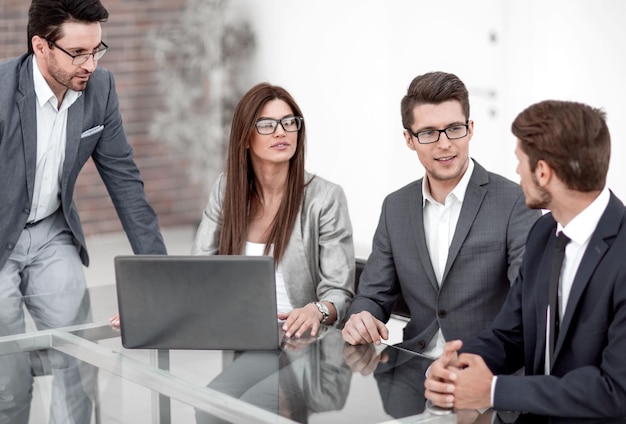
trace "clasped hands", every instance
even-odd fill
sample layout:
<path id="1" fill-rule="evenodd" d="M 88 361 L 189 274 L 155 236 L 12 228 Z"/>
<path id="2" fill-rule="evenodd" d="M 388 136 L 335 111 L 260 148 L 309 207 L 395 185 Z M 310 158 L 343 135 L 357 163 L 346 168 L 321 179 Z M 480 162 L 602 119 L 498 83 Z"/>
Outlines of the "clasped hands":
<path id="1" fill-rule="evenodd" d="M 457 353 L 462 346 L 460 339 L 445 343 L 443 354 L 430 366 L 424 385 L 425 389 L 425 397 L 437 406 L 446 408 L 478 410 L 491 407 L 491 384 L 494 377 L 482 358 L 478 355 L 467 353 Z"/>

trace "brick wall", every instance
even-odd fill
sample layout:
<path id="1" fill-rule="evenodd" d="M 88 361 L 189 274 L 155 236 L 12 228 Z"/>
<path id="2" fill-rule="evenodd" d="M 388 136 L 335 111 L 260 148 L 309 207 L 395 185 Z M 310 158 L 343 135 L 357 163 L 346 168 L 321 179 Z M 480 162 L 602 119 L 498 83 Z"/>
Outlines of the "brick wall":
<path id="1" fill-rule="evenodd" d="M 206 200 L 207 182 L 192 181 L 187 171 L 189 164 L 187 159 L 173 151 L 164 143 L 150 136 L 149 126 L 154 113 L 167 101 L 156 88 L 155 64 L 150 51 L 145 46 L 147 32 L 170 25 L 178 19 L 186 4 L 186 0 L 102 0 L 109 13 L 109 21 L 103 24 L 103 39 L 111 48 L 98 64 L 111 70 L 115 76 L 121 111 L 128 139 L 135 151 L 135 158 L 144 180 L 146 195 L 157 213 L 162 227 L 196 224 Z M 105 188 L 93 164 L 90 160 L 83 169 L 77 183 L 75 197 L 86 234 L 120 231 L 121 227 Z M 26 29 L 29 0 L 1 0 L 0 5 L 0 60 L 20 55 L 26 51 Z"/>

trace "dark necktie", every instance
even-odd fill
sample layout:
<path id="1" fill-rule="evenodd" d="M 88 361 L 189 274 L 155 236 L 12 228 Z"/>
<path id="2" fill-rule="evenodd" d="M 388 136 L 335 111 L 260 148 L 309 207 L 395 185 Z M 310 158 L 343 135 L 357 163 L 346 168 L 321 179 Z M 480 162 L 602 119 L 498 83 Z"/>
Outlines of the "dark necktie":
<path id="1" fill-rule="evenodd" d="M 558 336 L 559 322 L 559 313 L 558 298 L 559 282 L 561 270 L 565 253 L 566 246 L 570 240 L 563 232 L 560 232 L 557 237 L 556 245 L 551 270 L 549 288 L 549 300 L 550 320 L 549 324 L 550 328 L 549 335 L 550 336 L 549 343 L 549 363 L 552 364 L 555 345 Z"/>

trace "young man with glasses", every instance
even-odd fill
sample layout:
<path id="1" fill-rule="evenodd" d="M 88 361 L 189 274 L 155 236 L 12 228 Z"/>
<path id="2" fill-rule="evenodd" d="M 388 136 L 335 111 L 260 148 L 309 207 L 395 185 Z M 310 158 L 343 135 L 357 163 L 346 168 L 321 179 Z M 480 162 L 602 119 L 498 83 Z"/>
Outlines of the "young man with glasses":
<path id="1" fill-rule="evenodd" d="M 383 203 L 379 224 L 374 236 L 371 254 L 364 269 L 343 330 L 344 340 L 353 345 L 373 343 L 377 345 L 388 336 L 387 322 L 398 299 L 403 298 L 410 310 L 410 319 L 404 330 L 402 347 L 433 357 L 441 354 L 445 340 L 470 338 L 489 325 L 499 310 L 518 272 L 528 230 L 541 214 L 526 207 L 522 190 L 518 185 L 500 176 L 487 171 L 469 156 L 469 146 L 475 124 L 469 119 L 470 109 L 467 89 L 458 76 L 435 71 L 414 78 L 400 104 L 405 141 L 408 148 L 416 153 L 425 170 L 424 178 L 413 182 L 388 196 Z"/>
<path id="2" fill-rule="evenodd" d="M 156 215 L 146 199 L 141 178 L 123 129 L 113 78 L 110 72 L 96 66 L 108 48 L 102 40 L 101 22 L 107 21 L 108 13 L 99 0 L 33 0 L 29 8 L 28 35 L 28 53 L 0 64 L 0 214 L 0 300 L 19 299 L 24 295 L 32 296 L 26 304 L 39 329 L 83 323 L 90 315 L 83 265 L 89 262 L 79 216 L 72 198 L 77 176 L 87 160 L 92 158 L 108 190 L 134 252 L 140 254 L 165 254 L 166 250 L 160 232 Z M 0 385 L 0 422 L 23 423 L 28 421 L 32 381 L 29 357 L 25 355 L 0 356 L 3 381 Z M 52 422 L 89 422 L 87 402 L 88 390 L 81 386 L 81 373 L 65 358 L 50 358 L 58 384 L 66 384 L 64 396 L 52 396 L 60 405 L 52 404 Z M 24 316 L 19 302 L 0 309 L 0 336 L 24 332 Z"/>

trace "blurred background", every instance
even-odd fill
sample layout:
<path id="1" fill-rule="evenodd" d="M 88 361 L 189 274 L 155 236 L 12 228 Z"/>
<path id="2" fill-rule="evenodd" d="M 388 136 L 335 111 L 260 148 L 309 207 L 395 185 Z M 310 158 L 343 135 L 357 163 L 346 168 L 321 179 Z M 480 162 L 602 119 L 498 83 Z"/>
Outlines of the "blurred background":
<path id="1" fill-rule="evenodd" d="M 316 0 L 102 0 L 111 17 L 103 26 L 103 38 L 111 48 L 98 65 L 114 71 L 125 127 L 143 177 L 148 198 L 156 210 L 167 240 L 176 240 L 175 253 L 186 253 L 213 181 L 223 167 L 232 110 L 242 94 L 261 80 L 287 88 L 301 106 L 308 127 L 307 170 L 342 185 L 348 198 L 358 256 L 367 257 L 384 196 L 424 174 L 416 154 L 405 147 L 399 110 L 400 101 L 413 77 L 436 69 L 457 74 L 468 86 L 475 129 L 469 153 L 484 166 L 517 182 L 514 138 L 509 131 L 514 116 L 530 104 L 545 99 L 577 100 L 606 110 L 614 144 L 608 184 L 619 197 L 626 199 L 626 172 L 619 161 L 626 156 L 624 116 L 625 83 L 626 3 L 622 0 Z M 80 176 L 75 195 L 87 235 L 92 239 L 120 234 L 121 227 L 93 164 L 89 163 Z M 25 53 L 28 0 L 1 0 L 0 7 L 0 60 Z"/>

